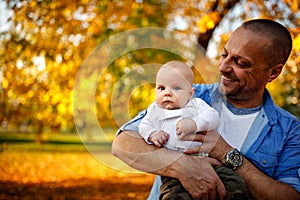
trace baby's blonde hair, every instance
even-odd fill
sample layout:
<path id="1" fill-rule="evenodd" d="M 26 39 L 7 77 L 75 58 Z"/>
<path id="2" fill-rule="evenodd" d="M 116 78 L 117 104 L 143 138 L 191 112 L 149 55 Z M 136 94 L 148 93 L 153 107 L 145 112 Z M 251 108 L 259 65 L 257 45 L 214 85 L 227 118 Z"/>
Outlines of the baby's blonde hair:
<path id="1" fill-rule="evenodd" d="M 192 70 L 188 65 L 183 62 L 175 60 L 174 61 L 170 61 L 161 66 L 161 67 L 158 72 L 163 69 L 165 69 L 169 68 L 175 70 L 181 75 L 186 78 L 188 82 L 192 85 L 194 80 L 194 74 Z"/>

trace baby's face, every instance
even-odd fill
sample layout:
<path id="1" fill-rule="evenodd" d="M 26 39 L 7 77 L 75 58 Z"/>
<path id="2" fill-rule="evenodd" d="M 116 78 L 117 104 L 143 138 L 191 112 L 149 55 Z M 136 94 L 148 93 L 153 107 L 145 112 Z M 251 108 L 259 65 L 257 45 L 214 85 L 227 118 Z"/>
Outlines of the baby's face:
<path id="1" fill-rule="evenodd" d="M 192 98 L 193 94 L 193 90 L 190 81 L 189 81 L 178 71 L 171 69 L 163 69 L 158 72 L 156 79 L 156 103 L 162 108 L 171 110 L 174 109 L 178 109 L 184 107 L 188 101 Z"/>

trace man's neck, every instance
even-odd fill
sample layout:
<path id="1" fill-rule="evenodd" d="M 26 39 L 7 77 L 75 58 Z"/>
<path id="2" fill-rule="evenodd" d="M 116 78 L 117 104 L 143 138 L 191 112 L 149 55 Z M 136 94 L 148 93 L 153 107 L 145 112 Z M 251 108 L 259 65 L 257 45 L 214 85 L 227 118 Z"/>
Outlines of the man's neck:
<path id="1" fill-rule="evenodd" d="M 258 99 L 260 98 L 255 99 L 248 101 L 250 100 L 246 100 L 234 99 L 226 98 L 227 101 L 235 107 L 238 108 L 253 108 L 258 107 L 263 104 L 263 99 Z"/>

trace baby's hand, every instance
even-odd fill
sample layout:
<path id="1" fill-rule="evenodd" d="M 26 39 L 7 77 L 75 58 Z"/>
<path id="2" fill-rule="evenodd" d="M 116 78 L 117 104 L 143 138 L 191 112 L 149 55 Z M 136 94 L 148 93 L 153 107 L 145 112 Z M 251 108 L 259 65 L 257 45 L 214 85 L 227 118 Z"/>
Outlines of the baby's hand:
<path id="1" fill-rule="evenodd" d="M 160 130 L 158 131 L 156 131 L 152 133 L 151 134 L 148 139 L 148 141 L 153 143 L 155 146 L 160 147 L 164 145 L 168 140 L 169 138 L 169 134 L 164 131 Z"/>
<path id="2" fill-rule="evenodd" d="M 176 125 L 176 133 L 180 139 L 181 138 L 182 138 L 187 135 L 191 133 L 194 133 L 197 129 L 196 123 L 191 119 L 183 119 L 179 121 L 178 121 Z"/>

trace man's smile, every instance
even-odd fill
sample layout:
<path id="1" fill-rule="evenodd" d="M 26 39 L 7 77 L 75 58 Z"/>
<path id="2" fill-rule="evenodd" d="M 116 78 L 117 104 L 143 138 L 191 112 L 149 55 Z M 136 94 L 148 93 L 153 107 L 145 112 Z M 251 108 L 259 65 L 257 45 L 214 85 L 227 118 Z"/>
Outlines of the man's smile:
<path id="1" fill-rule="evenodd" d="M 223 74 L 222 77 L 222 78 L 224 81 L 233 82 L 234 80 L 224 76 Z"/>

